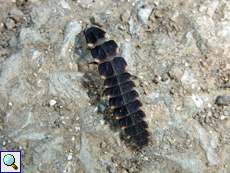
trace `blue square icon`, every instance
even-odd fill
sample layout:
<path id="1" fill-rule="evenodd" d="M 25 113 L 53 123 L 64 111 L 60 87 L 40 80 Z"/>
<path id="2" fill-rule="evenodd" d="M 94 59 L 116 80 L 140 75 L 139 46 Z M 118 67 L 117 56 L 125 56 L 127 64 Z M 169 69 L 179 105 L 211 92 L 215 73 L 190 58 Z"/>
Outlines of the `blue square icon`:
<path id="1" fill-rule="evenodd" d="M 0 167 L 0 173 L 13 173 L 18 172 L 16 173 L 21 173 L 21 151 L 0 151 L 1 156 Z"/>

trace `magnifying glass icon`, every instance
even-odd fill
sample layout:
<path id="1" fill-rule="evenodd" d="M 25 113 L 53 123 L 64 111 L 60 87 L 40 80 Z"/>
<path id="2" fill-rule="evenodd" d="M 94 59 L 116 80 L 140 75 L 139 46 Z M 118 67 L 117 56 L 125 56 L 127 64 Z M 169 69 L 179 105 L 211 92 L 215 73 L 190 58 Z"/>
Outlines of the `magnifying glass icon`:
<path id="1" fill-rule="evenodd" d="M 9 154 L 8 154 L 4 156 L 3 160 L 4 164 L 8 166 L 12 166 L 16 171 L 18 168 L 15 164 L 15 159 L 13 155 Z"/>

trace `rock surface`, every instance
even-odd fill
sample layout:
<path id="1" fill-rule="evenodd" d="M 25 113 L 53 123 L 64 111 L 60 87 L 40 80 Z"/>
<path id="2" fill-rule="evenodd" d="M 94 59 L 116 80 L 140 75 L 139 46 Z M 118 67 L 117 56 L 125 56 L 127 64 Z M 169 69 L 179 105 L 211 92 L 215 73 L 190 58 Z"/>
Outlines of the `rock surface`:
<path id="1" fill-rule="evenodd" d="M 192 0 L 184 2 L 179 0 L 167 1 L 135 0 L 122 0 L 118 1 L 106 0 L 59 0 L 39 1 L 14 0 L 16 1 L 1 1 L 0 10 L 0 133 L 0 151 L 22 151 L 22 172 L 76 172 L 80 173 L 119 172 L 145 173 L 154 172 L 219 172 L 230 172 L 230 119 L 229 91 L 230 72 L 229 63 L 230 41 L 230 4 L 228 0 L 218 1 L 207 0 L 203 1 Z M 141 150 L 133 150 L 117 122 L 112 116 L 112 112 L 108 105 L 108 101 L 103 94 L 103 81 L 99 76 L 95 65 L 86 44 L 83 32 L 85 28 L 94 25 L 99 26 L 109 34 L 111 39 L 115 40 L 118 44 L 122 55 L 128 63 L 130 72 L 133 76 L 143 105 L 143 109 L 146 113 L 151 137 L 149 145 Z"/>

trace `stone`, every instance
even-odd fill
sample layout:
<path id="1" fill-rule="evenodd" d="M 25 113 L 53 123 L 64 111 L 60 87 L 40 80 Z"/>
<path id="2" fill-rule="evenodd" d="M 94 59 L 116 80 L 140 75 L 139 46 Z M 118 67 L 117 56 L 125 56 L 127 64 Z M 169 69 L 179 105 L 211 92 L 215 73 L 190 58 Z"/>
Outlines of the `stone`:
<path id="1" fill-rule="evenodd" d="M 130 11 L 129 10 L 125 10 L 121 13 L 120 17 L 122 21 L 127 22 L 129 21 L 130 15 Z"/>
<path id="2" fill-rule="evenodd" d="M 11 18 L 7 18 L 6 23 L 5 24 L 8 30 L 10 30 L 14 28 L 15 28 L 16 24 L 14 20 Z"/>
<path id="3" fill-rule="evenodd" d="M 227 105 L 230 104 L 230 96 L 229 96 L 225 94 L 223 95 L 221 95 L 216 98 L 216 104 L 219 106 Z"/>
<path id="4" fill-rule="evenodd" d="M 101 142 L 100 146 L 101 148 L 105 148 L 106 146 L 106 144 L 104 140 L 103 142 Z"/>
<path id="5" fill-rule="evenodd" d="M 58 102 L 55 100 L 50 100 L 49 102 L 49 106 L 53 106 Z"/>
<path id="6" fill-rule="evenodd" d="M 79 34 L 81 32 L 82 28 L 82 24 L 75 20 L 73 20 L 69 22 L 68 23 L 66 27 L 65 33 L 65 37 L 62 45 L 61 52 L 61 57 L 68 57 L 69 55 L 69 47 L 72 46 L 73 48 L 75 40 L 75 36 Z"/>
<path id="7" fill-rule="evenodd" d="M 146 24 L 148 22 L 150 15 L 152 11 L 152 8 L 141 8 L 138 12 L 138 16 L 139 20 L 140 20 L 144 23 Z"/>
<path id="8" fill-rule="evenodd" d="M 175 79 L 175 81 L 179 82 L 181 79 L 183 75 L 183 74 L 182 70 L 178 67 L 173 66 L 169 72 L 169 75 L 171 79 Z"/>
<path id="9" fill-rule="evenodd" d="M 191 70 L 185 70 L 183 75 L 181 79 L 181 82 L 184 84 L 191 84 L 197 82 L 197 81 L 194 76 L 190 71 Z"/>

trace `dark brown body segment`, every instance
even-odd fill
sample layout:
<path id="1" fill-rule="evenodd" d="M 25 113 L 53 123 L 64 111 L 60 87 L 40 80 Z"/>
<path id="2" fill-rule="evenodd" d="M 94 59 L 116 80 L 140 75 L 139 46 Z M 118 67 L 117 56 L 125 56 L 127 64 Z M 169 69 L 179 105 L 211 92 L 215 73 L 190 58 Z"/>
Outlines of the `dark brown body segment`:
<path id="1" fill-rule="evenodd" d="M 138 99 L 139 95 L 135 90 L 136 85 L 132 80 L 131 74 L 127 72 L 127 64 L 124 58 L 117 56 L 119 50 L 117 44 L 113 40 L 105 41 L 106 33 L 102 30 L 95 27 L 91 27 L 85 31 L 85 35 L 87 43 L 92 48 L 91 53 L 96 62 L 99 64 L 98 69 L 100 76 L 104 79 L 105 91 L 106 96 L 110 98 L 109 104 L 114 110 L 113 114 L 116 119 L 119 119 L 119 124 L 121 128 L 125 130 L 125 134 L 135 143 L 137 147 L 145 147 L 148 143 L 150 134 L 147 130 L 148 126 L 144 120 L 146 116 L 144 112 L 141 110 L 142 104 Z M 103 40 L 100 45 L 99 42 L 100 40 Z"/>
<path id="2" fill-rule="evenodd" d="M 96 27 L 92 27 L 88 29 L 87 28 L 87 32 L 85 32 L 85 36 L 87 44 L 91 43 L 92 44 L 96 43 L 99 39 L 101 39 L 105 37 L 106 32 L 102 30 L 98 30 L 98 28 Z"/>
<path id="3" fill-rule="evenodd" d="M 116 43 L 112 40 L 108 40 L 110 41 L 105 42 L 102 44 L 97 46 L 91 50 L 92 57 L 94 58 L 96 62 L 102 62 L 106 60 L 106 58 L 110 58 L 111 59 L 115 57 L 118 52 L 118 47 Z"/>
<path id="4" fill-rule="evenodd" d="M 127 65 L 126 60 L 125 62 L 124 58 L 120 57 L 116 57 L 110 61 L 107 61 L 103 63 L 98 66 L 98 70 L 101 77 L 105 79 L 108 78 L 115 76 L 117 76 L 117 75 L 126 71 Z"/>
<path id="5" fill-rule="evenodd" d="M 131 80 L 132 78 L 131 74 L 129 73 L 123 73 L 121 74 L 111 78 L 106 79 L 104 82 L 104 86 L 107 88 L 112 87 L 118 85 L 119 82 L 120 84 Z"/>

